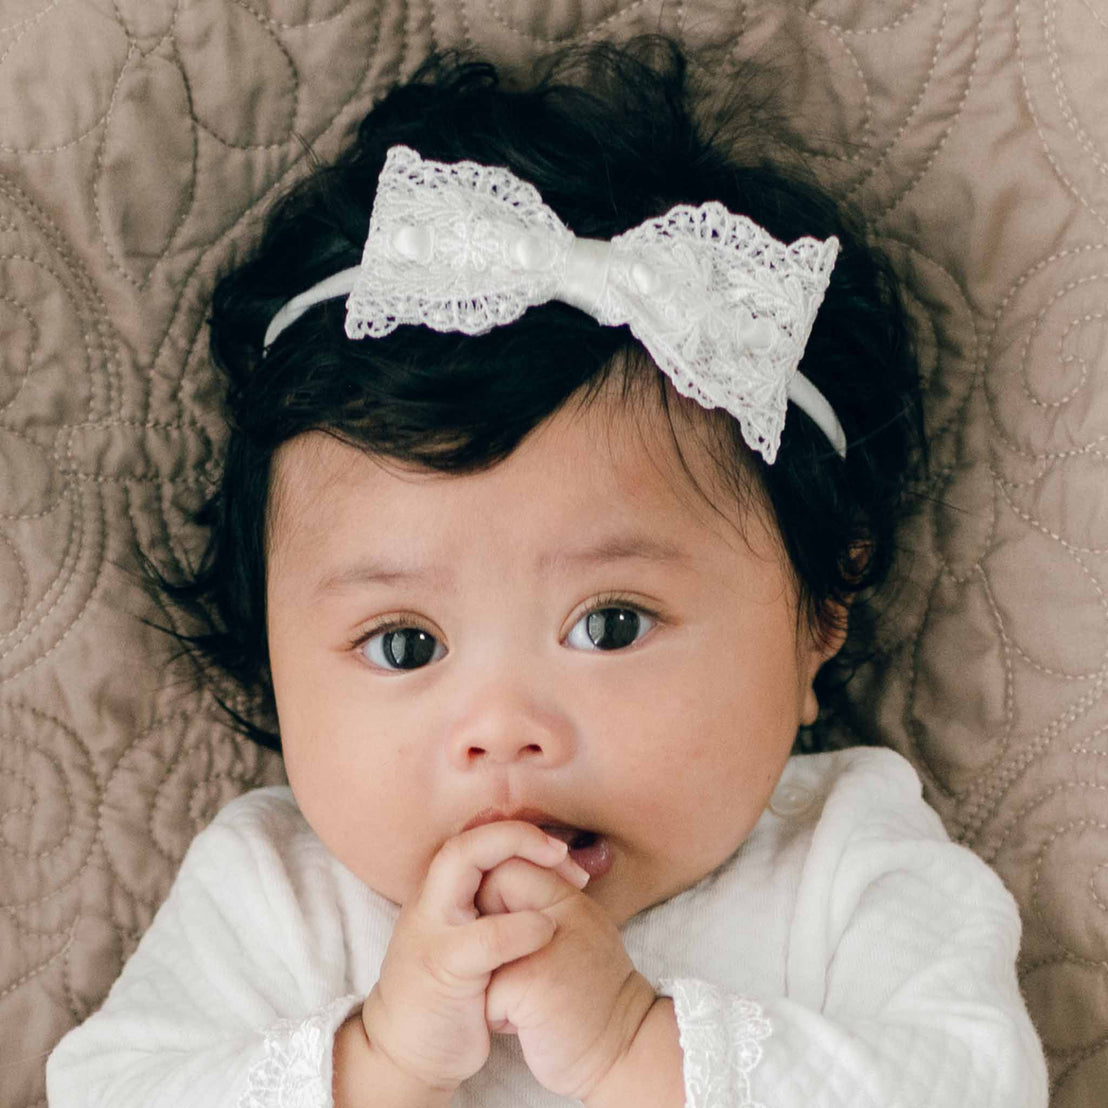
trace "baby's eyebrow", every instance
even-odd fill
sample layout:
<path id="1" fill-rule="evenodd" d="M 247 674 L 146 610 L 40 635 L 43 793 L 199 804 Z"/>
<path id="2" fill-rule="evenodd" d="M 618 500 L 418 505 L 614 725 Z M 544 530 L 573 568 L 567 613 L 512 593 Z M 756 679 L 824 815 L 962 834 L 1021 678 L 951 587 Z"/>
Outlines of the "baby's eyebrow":
<path id="1" fill-rule="evenodd" d="M 547 552 L 538 559 L 538 567 L 541 572 L 553 572 L 625 560 L 637 560 L 676 564 L 687 564 L 690 560 L 687 552 L 675 544 L 643 534 L 613 536 L 575 550 Z"/>
<path id="2" fill-rule="evenodd" d="M 328 574 L 315 586 L 313 593 L 315 597 L 323 597 L 369 584 L 393 585 L 408 584 L 442 587 L 448 583 L 449 575 L 437 568 L 429 567 L 408 566 L 383 560 L 372 559 L 360 562 Z"/>
<path id="3" fill-rule="evenodd" d="M 585 567 L 629 560 L 636 560 L 675 564 L 688 564 L 689 553 L 674 544 L 645 535 L 615 535 L 577 549 L 549 551 L 537 558 L 537 568 L 540 574 L 551 575 Z M 362 561 L 328 574 L 315 586 L 313 593 L 317 598 L 331 595 L 370 584 L 391 586 L 415 584 L 444 590 L 452 583 L 452 576 L 445 568 L 406 565 L 376 558 Z"/>

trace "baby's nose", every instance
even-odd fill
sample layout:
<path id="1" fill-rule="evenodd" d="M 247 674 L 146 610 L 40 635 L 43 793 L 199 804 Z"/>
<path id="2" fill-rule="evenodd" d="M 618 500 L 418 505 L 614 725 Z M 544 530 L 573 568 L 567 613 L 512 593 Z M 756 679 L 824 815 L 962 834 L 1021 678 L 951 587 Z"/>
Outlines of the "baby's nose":
<path id="1" fill-rule="evenodd" d="M 560 711 L 513 698 L 490 696 L 473 705 L 453 726 L 450 738 L 451 760 L 458 768 L 467 769 L 483 765 L 505 765 L 529 761 L 537 768 L 551 768 L 563 764 L 571 755 L 573 744 L 572 725 Z"/>

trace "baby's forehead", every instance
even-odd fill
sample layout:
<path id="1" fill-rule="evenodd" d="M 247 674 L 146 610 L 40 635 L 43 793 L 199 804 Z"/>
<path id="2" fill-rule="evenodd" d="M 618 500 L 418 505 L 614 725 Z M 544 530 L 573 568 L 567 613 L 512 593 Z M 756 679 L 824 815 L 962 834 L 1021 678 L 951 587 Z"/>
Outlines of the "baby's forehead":
<path id="1" fill-rule="evenodd" d="M 512 515 L 512 539 L 522 550 L 571 540 L 576 533 L 625 530 L 681 535 L 710 534 L 731 541 L 746 534 L 750 516 L 721 477 L 710 446 L 660 414 L 637 410 L 632 416 L 617 406 L 597 402 L 584 406 L 563 409 L 528 436 L 506 459 L 474 473 L 444 474 L 372 454 L 324 432 L 309 432 L 283 444 L 275 454 L 271 474 L 266 533 L 268 559 L 293 551 L 303 558 L 322 543 L 356 543 L 366 537 L 404 536 L 404 542 L 435 545 Z"/>

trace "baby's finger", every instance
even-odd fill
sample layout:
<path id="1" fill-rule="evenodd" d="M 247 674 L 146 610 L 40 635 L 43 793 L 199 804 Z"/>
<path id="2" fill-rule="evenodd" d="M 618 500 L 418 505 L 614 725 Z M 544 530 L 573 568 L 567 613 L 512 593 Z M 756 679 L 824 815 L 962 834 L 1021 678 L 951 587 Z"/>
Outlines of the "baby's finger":
<path id="1" fill-rule="evenodd" d="M 474 898 L 475 906 L 482 915 L 498 913 L 548 909 L 582 887 L 582 883 L 575 879 L 567 884 L 557 869 L 537 867 L 519 858 L 510 858 L 486 874 Z M 587 881 L 588 875 L 573 863 Z"/>
<path id="2" fill-rule="evenodd" d="M 448 940 L 443 944 L 442 969 L 454 979 L 470 980 L 490 974 L 502 966 L 541 949 L 549 943 L 555 933 L 556 923 L 547 915 L 536 910 L 486 916 L 452 932 Z"/>
<path id="3" fill-rule="evenodd" d="M 590 879 L 590 874 L 569 855 L 565 859 L 551 869 L 556 873 L 578 889 L 584 889 Z"/>
<path id="4" fill-rule="evenodd" d="M 520 821 L 498 821 L 469 830 L 447 840 L 431 861 L 419 901 L 424 910 L 452 922 L 460 922 L 475 918 L 474 897 L 485 873 L 512 857 L 523 858 L 541 867 L 554 867 L 567 860 L 568 847 L 565 843 L 548 835 L 535 825 Z"/>

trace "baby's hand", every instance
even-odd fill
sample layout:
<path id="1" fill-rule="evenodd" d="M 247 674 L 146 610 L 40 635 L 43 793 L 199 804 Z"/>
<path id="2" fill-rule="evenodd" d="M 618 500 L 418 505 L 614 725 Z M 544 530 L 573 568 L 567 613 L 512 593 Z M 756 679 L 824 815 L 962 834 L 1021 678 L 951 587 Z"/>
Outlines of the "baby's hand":
<path id="1" fill-rule="evenodd" d="M 537 873 L 547 873 L 564 888 L 572 888 L 563 877 L 583 883 L 588 877 L 568 858 L 566 846 L 529 823 L 503 821 L 482 826 L 448 839 L 431 862 L 419 894 L 403 907 L 386 952 L 379 980 L 362 1006 L 362 1020 L 369 1043 L 406 1077 L 429 1090 L 448 1092 L 484 1066 L 489 1050 L 485 992 L 494 969 L 547 945 L 555 931 L 555 918 L 537 908 L 480 917 L 473 899 L 487 871 L 514 857 Z"/>
<path id="2" fill-rule="evenodd" d="M 551 870 L 514 857 L 489 872 L 477 895 L 476 904 L 489 920 L 538 908 L 557 923 L 553 938 L 527 956 L 494 972 L 488 989 L 486 1012 L 490 1029 L 517 1034 L 529 1068 L 538 1082 L 557 1095 L 583 1100 L 592 1096 L 630 1047 L 639 1028 L 656 999 L 653 988 L 631 963 L 615 925 L 598 905 Z"/>

